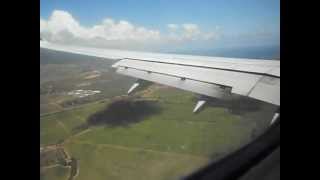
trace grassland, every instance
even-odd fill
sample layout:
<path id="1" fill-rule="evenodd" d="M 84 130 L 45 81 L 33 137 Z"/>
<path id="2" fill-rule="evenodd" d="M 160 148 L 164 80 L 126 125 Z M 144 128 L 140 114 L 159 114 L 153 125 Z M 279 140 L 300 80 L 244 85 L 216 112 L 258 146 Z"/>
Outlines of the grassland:
<path id="1" fill-rule="evenodd" d="M 241 113 L 230 113 L 230 109 L 222 106 L 209 106 L 200 113 L 196 114 L 191 113 L 195 103 L 195 96 L 191 93 L 159 86 L 151 86 L 140 94 L 142 99 L 156 99 L 160 110 L 149 116 L 145 117 L 140 121 L 126 125 L 113 126 L 106 124 L 90 127 L 79 132 L 73 130 L 85 123 L 91 115 L 108 107 L 112 100 L 97 101 L 77 108 L 40 117 L 41 127 L 40 133 L 42 146 L 62 142 L 67 152 L 73 157 L 79 160 L 80 173 L 75 179 L 176 179 L 187 174 L 196 169 L 229 153 L 245 144 L 264 130 L 272 115 L 273 107 L 257 103 L 260 108 Z M 66 171 L 60 168 L 48 171 L 43 177 L 48 178 L 56 177 L 60 179 L 58 171 Z"/>
<path id="2" fill-rule="evenodd" d="M 60 166 L 56 166 L 54 167 L 45 169 L 40 172 L 40 179 L 43 180 L 67 180 L 69 176 L 69 174 L 70 168 Z"/>
<path id="3" fill-rule="evenodd" d="M 177 179 L 177 177 L 187 174 L 195 168 L 202 166 L 208 161 L 207 158 L 188 155 L 166 152 L 145 150 L 138 148 L 130 148 L 119 146 L 101 144 L 72 142 L 67 145 L 67 148 L 73 156 L 79 157 L 80 171 L 79 175 L 77 179 L 131 179 Z"/>
<path id="4" fill-rule="evenodd" d="M 95 102 L 86 104 L 86 105 L 68 110 L 63 111 L 56 113 L 45 115 L 40 117 L 40 145 L 42 146 L 51 144 L 55 144 L 61 142 L 73 134 L 73 129 L 82 124 L 85 123 L 89 115 L 105 107 L 109 101 L 107 100 L 102 100 Z"/>

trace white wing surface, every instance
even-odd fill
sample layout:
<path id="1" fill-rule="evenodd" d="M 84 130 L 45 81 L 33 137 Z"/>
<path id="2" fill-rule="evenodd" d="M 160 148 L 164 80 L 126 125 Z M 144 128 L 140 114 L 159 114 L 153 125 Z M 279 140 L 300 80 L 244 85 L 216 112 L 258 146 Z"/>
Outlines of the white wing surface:
<path id="1" fill-rule="evenodd" d="M 237 58 L 229 58 L 187 55 L 154 53 L 150 53 L 131 51 L 105 49 L 82 47 L 55 44 L 44 41 L 40 41 L 40 47 L 43 48 L 79 54 L 104 58 L 111 59 L 116 59 L 120 60 L 113 65 L 117 72 L 121 74 L 174 87 L 211 97 L 222 97 L 227 96 L 231 93 L 249 97 L 280 106 L 280 61 L 274 60 L 249 59 Z M 131 92 L 137 85 L 129 90 Z"/>

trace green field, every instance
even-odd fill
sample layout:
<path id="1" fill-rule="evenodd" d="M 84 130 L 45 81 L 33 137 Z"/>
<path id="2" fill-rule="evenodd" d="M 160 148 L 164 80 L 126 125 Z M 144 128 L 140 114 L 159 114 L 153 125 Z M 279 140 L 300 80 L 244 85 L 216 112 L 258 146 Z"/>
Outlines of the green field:
<path id="1" fill-rule="evenodd" d="M 65 167 L 60 166 L 56 166 L 56 167 L 49 168 L 40 172 L 40 179 L 43 180 L 68 180 L 69 174 L 70 169 Z"/>
<path id="2" fill-rule="evenodd" d="M 40 117 L 41 126 L 40 133 L 42 146 L 64 141 L 64 147 L 71 156 L 79 160 L 80 171 L 76 179 L 175 179 L 188 174 L 194 170 L 231 152 L 242 146 L 254 138 L 264 130 L 272 115 L 273 107 L 259 104 L 259 109 L 238 114 L 230 112 L 228 108 L 221 106 L 209 106 L 197 114 L 193 114 L 192 110 L 196 102 L 195 96 L 191 93 L 171 88 L 157 88 L 155 84 L 141 94 L 143 99 L 156 99 L 160 110 L 136 122 L 125 125 L 112 126 L 107 124 L 90 127 L 81 131 L 75 131 L 74 129 L 85 123 L 89 116 L 106 108 L 111 100 L 99 101 L 87 104 L 77 108 Z M 42 177 L 60 179 L 58 171 L 66 171 L 62 169 L 55 169 L 48 172 Z"/>
<path id="3" fill-rule="evenodd" d="M 208 162 L 207 158 L 185 154 L 180 154 L 168 152 L 146 150 L 139 148 L 130 148 L 123 146 L 77 142 L 77 141 L 67 144 L 67 148 L 74 156 L 79 157 L 80 168 L 80 172 L 77 179 L 137 179 L 176 179 L 180 176 L 185 175 L 194 169 L 203 165 Z"/>
<path id="4" fill-rule="evenodd" d="M 40 145 L 42 146 L 51 144 L 55 144 L 61 142 L 73 134 L 73 129 L 78 126 L 85 122 L 89 115 L 105 107 L 108 102 L 107 100 L 99 101 L 87 104 L 83 106 L 60 112 L 42 116 L 40 118 Z"/>

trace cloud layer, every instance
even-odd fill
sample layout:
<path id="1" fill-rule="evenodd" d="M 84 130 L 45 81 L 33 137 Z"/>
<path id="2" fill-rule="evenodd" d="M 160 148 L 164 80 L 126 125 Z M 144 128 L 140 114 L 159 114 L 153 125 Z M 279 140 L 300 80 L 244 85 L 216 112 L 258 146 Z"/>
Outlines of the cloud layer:
<path id="1" fill-rule="evenodd" d="M 147 49 L 159 47 L 163 47 L 176 44 L 183 44 L 192 41 L 207 41 L 212 40 L 218 37 L 218 32 L 202 32 L 198 25 L 190 23 L 180 24 L 167 24 L 167 32 L 160 32 L 160 30 L 147 28 L 135 25 L 125 20 L 116 21 L 110 18 L 106 18 L 99 24 L 89 27 L 82 26 L 77 20 L 73 18 L 71 14 L 65 11 L 55 10 L 49 18 L 48 20 L 42 19 L 40 17 L 40 35 L 42 38 L 53 42 L 69 44 L 85 45 L 97 47 L 122 48 L 127 49 Z"/>

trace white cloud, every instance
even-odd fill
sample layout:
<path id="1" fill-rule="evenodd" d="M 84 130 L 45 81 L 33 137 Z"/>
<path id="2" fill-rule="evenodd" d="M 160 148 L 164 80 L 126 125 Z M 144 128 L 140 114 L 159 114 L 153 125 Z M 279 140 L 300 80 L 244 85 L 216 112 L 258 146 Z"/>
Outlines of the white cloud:
<path id="1" fill-rule="evenodd" d="M 199 38 L 201 38 L 200 34 L 201 35 L 199 27 L 195 24 L 183 24 L 182 26 L 183 28 L 183 32 L 184 30 L 183 34 L 184 38 L 192 40 L 197 40 Z"/>
<path id="2" fill-rule="evenodd" d="M 167 27 L 168 27 L 170 31 L 176 31 L 179 27 L 179 25 L 175 24 L 168 24 Z"/>
<path id="3" fill-rule="evenodd" d="M 161 33 L 160 30 L 153 29 L 149 29 L 145 27 L 137 26 L 125 20 L 116 21 L 110 18 L 106 18 L 100 23 L 91 27 L 84 27 L 68 12 L 59 10 L 55 10 L 49 18 L 48 20 L 42 19 L 40 17 L 40 36 L 44 39 L 54 42 L 86 45 L 100 47 L 123 48 L 136 49 L 157 46 L 165 46 L 169 43 L 176 42 L 183 43 L 183 42 L 199 40 L 213 40 L 216 34 L 215 32 L 203 33 L 198 26 L 199 25 L 188 23 L 190 24 L 168 24 L 169 33 Z"/>
<path id="4" fill-rule="evenodd" d="M 188 24 L 183 24 L 179 26 L 180 25 L 174 24 L 169 24 L 167 25 L 169 30 L 169 38 L 170 40 L 181 41 L 185 42 L 186 41 L 194 41 L 201 40 L 203 41 L 212 40 L 218 37 L 218 31 L 206 32 L 202 32 L 197 24 L 187 23 Z M 214 29 L 218 30 L 217 28 Z"/>

